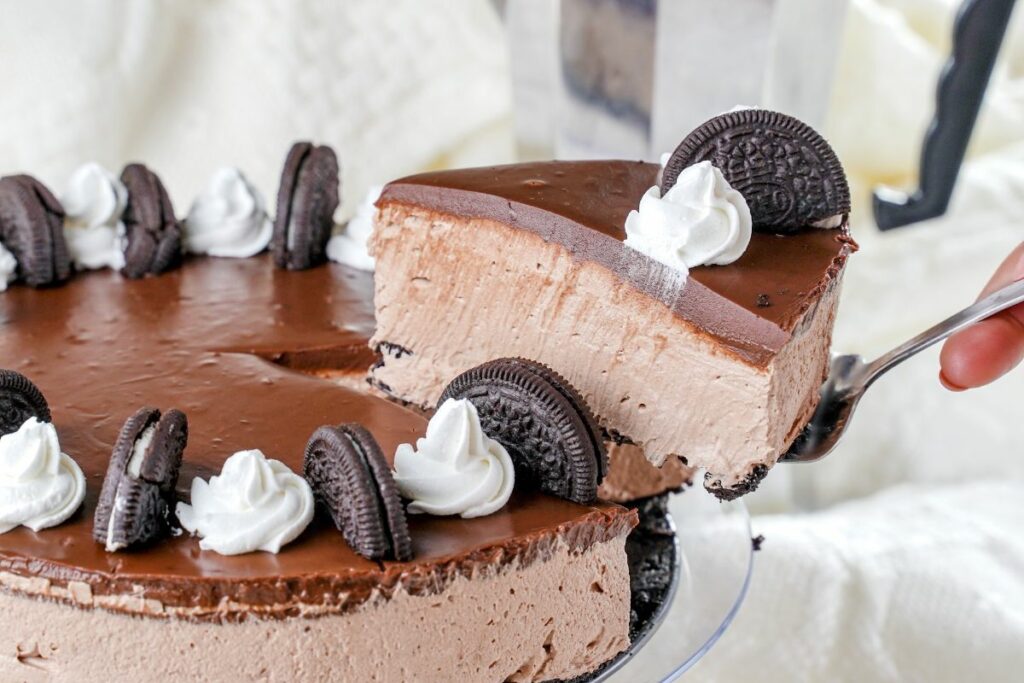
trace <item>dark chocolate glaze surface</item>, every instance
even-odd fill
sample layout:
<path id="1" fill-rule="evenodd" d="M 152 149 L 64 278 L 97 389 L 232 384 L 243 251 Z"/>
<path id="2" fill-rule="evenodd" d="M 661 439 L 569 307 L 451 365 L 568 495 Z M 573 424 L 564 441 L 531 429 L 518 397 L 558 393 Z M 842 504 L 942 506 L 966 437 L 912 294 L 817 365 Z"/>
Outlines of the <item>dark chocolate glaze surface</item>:
<path id="1" fill-rule="evenodd" d="M 253 608 L 273 617 L 311 612 L 309 606 L 335 612 L 353 608 L 377 591 L 386 594 L 397 585 L 414 594 L 439 590 L 454 576 L 471 574 L 483 564 L 531 561 L 563 542 L 579 549 L 624 533 L 635 523 L 635 514 L 613 505 L 580 506 L 534 492 L 520 491 L 501 512 L 477 520 L 410 516 L 415 559 L 410 563 L 375 563 L 356 555 L 323 515 L 295 542 L 276 555 L 261 553 L 227 557 L 199 549 L 198 540 L 185 534 L 139 550 L 110 554 L 92 539 L 92 518 L 111 451 L 123 421 L 142 405 L 185 411 L 191 429 L 177 492 L 185 500 L 193 476 L 211 477 L 234 451 L 257 448 L 301 473 L 304 446 L 319 425 L 358 421 L 372 431 L 390 460 L 398 443 L 413 441 L 425 432 L 425 419 L 384 399 L 359 393 L 295 370 L 368 367 L 367 341 L 373 330 L 372 276 L 334 264 L 299 272 L 280 271 L 266 256 L 252 259 L 195 258 L 166 275 L 132 281 L 108 270 L 81 274 L 59 289 L 34 290 L 16 285 L 0 296 L 0 366 L 22 371 L 37 384 L 49 401 L 63 450 L 80 463 L 89 489 L 83 508 L 65 524 L 35 533 L 22 527 L 0 536 L 0 572 L 49 579 L 58 588 L 73 580 L 89 583 L 94 596 L 136 594 L 195 618 L 240 619 Z"/>
<path id="2" fill-rule="evenodd" d="M 621 161 L 557 161 L 435 172 L 413 176 L 392 182 L 384 190 L 377 206 L 395 202 L 458 216 L 490 219 L 537 234 L 568 249 L 577 258 L 601 264 L 722 343 L 723 347 L 755 365 L 767 365 L 788 339 L 802 317 L 841 270 L 849 253 L 856 248 L 845 228 L 826 230 L 807 228 L 787 237 L 755 232 L 748 248 L 739 260 L 727 266 L 704 266 L 691 269 L 689 277 L 623 245 L 625 220 L 630 211 L 637 208 L 643 193 L 656 184 L 659 167 L 651 163 Z"/>

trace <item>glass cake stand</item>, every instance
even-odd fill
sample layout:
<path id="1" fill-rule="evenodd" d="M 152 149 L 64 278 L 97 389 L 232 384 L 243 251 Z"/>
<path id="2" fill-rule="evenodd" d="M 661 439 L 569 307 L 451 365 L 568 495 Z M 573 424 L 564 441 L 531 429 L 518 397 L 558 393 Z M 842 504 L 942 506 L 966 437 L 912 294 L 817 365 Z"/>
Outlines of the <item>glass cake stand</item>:
<path id="1" fill-rule="evenodd" d="M 677 579 L 665 595 L 665 605 L 653 615 L 651 628 L 641 635 L 626 654 L 592 680 L 620 683 L 640 681 L 673 681 L 695 664 L 718 640 L 729 626 L 745 598 L 752 570 L 753 556 L 752 536 L 748 512 L 741 501 L 721 503 L 697 484 L 682 493 L 670 496 L 668 507 L 668 523 L 676 528 Z"/>

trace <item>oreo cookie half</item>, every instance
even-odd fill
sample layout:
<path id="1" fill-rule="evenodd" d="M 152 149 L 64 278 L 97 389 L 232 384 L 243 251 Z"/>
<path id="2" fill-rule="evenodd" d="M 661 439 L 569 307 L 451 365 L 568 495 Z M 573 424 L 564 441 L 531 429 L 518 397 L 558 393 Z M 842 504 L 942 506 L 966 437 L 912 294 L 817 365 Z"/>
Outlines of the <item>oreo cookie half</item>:
<path id="1" fill-rule="evenodd" d="M 137 279 L 149 274 L 158 275 L 178 265 L 182 257 L 182 235 L 180 223 L 176 220 L 170 198 L 158 176 L 142 164 L 134 163 L 127 166 L 122 170 L 121 179 L 128 191 L 128 199 L 123 218 L 126 230 L 125 263 L 122 272 L 126 277 Z"/>
<path id="2" fill-rule="evenodd" d="M 374 437 L 362 425 L 351 423 L 334 426 L 323 426 L 316 430 L 307 444 L 304 459 L 304 476 L 310 485 L 318 502 L 325 507 L 351 547 L 367 559 L 407 561 L 412 558 L 412 546 L 405 512 L 389 467 Z"/>
<path id="3" fill-rule="evenodd" d="M 681 172 L 691 165 L 707 160 L 720 169 L 729 184 L 743 195 L 749 207 L 755 229 L 766 232 L 789 233 L 808 226 L 839 227 L 850 210 L 850 190 L 841 164 L 829 144 L 808 125 L 788 115 L 763 109 L 749 109 L 726 113 L 711 119 L 690 133 L 673 152 L 662 173 L 661 190 L 663 195 L 675 184 Z"/>
<path id="4" fill-rule="evenodd" d="M 13 370 L 0 369 L 0 436 L 16 432 L 31 417 L 35 417 L 41 422 L 52 422 L 51 414 L 46 400 L 42 393 L 27 377 Z"/>
<path id="5" fill-rule="evenodd" d="M 277 201 L 277 209 L 271 246 L 276 266 L 292 270 L 303 270 L 324 263 L 326 259 L 326 245 L 333 229 L 333 215 L 339 204 L 339 165 L 334 150 L 328 146 L 316 146 L 308 142 L 296 142 L 289 151 L 283 168 Z"/>
<path id="6" fill-rule="evenodd" d="M 18 274 L 21 280 L 34 288 L 60 283 L 71 275 L 71 263 L 63 231 L 64 210 L 55 196 L 39 181 L 29 175 L 14 175 L 0 179 L 0 241 L 15 257 L 18 263 Z"/>
<path id="7" fill-rule="evenodd" d="M 608 469 L 607 453 L 593 414 L 578 392 L 557 372 L 538 362 L 521 358 L 503 358 L 484 363 L 458 376 L 445 388 L 439 404 L 450 398 L 470 400 L 477 409 L 484 432 L 508 450 L 515 464 L 518 476 L 534 481 L 542 491 L 582 504 L 592 503 L 597 498 L 597 489 Z"/>
<path id="8" fill-rule="evenodd" d="M 178 410 L 170 410 L 163 414 L 152 408 L 142 408 L 127 420 L 114 447 L 95 513 L 93 538 L 111 552 L 151 542 L 167 534 L 171 527 L 174 493 L 188 436 L 187 417 Z"/>

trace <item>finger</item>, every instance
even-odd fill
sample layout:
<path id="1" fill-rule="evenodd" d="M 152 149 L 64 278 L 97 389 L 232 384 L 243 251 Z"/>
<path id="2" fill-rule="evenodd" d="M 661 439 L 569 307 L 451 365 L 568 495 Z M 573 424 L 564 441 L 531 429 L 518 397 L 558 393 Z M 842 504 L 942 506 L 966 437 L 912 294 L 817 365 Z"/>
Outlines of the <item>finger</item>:
<path id="1" fill-rule="evenodd" d="M 1018 319 L 1019 314 L 1011 314 L 1007 311 L 970 327 L 950 338 L 943 348 L 940 357 L 941 374 L 940 379 L 947 388 L 961 390 L 982 386 L 992 382 L 1011 370 L 1024 359 L 1024 327 Z"/>
<path id="2" fill-rule="evenodd" d="M 1019 305 L 975 325 L 951 337 L 944 346 L 940 355 L 940 380 L 948 389 L 961 390 L 982 386 L 993 381 L 1009 371 L 1024 359 L 1024 305 Z M 982 292 L 983 297 L 1013 282 L 1024 278 L 1024 243 L 1015 249 L 999 267 Z"/>

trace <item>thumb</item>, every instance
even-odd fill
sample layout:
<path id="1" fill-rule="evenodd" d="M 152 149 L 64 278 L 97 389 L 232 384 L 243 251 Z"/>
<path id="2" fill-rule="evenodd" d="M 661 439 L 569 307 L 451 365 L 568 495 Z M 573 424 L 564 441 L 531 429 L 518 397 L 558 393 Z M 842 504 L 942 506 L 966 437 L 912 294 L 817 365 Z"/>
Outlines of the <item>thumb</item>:
<path id="1" fill-rule="evenodd" d="M 943 346 L 940 356 L 940 381 L 949 389 L 958 391 L 985 385 L 1007 373 L 1024 359 L 1024 303 L 978 323 L 950 337 Z M 1001 264 L 981 294 L 983 297 L 1011 283 L 1024 278 L 1024 243 L 1022 243 Z"/>

